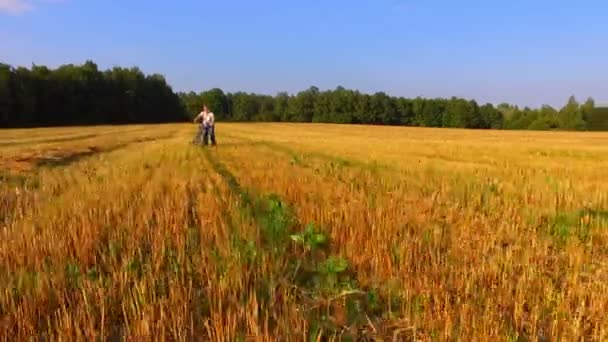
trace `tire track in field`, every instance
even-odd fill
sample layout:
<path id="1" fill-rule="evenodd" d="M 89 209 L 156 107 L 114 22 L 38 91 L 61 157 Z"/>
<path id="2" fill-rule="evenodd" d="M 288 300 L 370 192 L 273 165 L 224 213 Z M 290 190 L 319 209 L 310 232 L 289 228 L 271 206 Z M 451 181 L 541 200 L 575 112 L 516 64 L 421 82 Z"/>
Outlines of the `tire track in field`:
<path id="1" fill-rule="evenodd" d="M 127 191 L 122 194 L 126 199 L 122 201 L 108 213 L 103 212 L 109 208 L 108 202 L 97 202 L 98 199 L 90 199 L 90 203 L 96 203 L 97 209 L 94 215 L 98 215 L 100 220 L 104 216 L 108 221 L 105 228 L 98 230 L 93 253 L 98 256 L 93 266 L 75 257 L 76 240 L 72 240 L 72 236 L 84 236 L 81 234 L 64 232 L 60 230 L 49 232 L 49 225 L 57 227 L 57 222 L 61 217 L 53 216 L 43 222 L 38 222 L 40 218 L 29 218 L 24 223 L 27 230 L 5 232 L 2 236 L 3 240 L 0 244 L 0 251 L 4 252 L 9 250 L 9 246 L 18 244 L 25 234 L 37 231 L 36 235 L 45 234 L 52 234 L 53 238 L 48 238 L 29 243 L 29 253 L 18 271 L 36 272 L 41 279 L 51 278 L 54 273 L 61 272 L 63 266 L 76 265 L 84 271 L 94 269 L 104 276 L 109 276 L 110 270 L 105 268 L 110 266 L 106 258 L 107 250 L 114 242 L 111 235 L 117 235 L 117 231 L 128 215 L 126 209 L 141 205 L 141 192 L 151 182 L 153 175 L 136 184 L 130 184 Z M 54 290 L 62 294 L 64 304 L 55 300 L 48 303 L 43 301 L 37 302 L 35 308 L 48 317 L 52 317 L 60 312 L 61 306 L 71 301 L 76 301 L 82 293 L 80 289 L 69 288 L 67 281 L 64 287 L 55 287 Z M 20 320 L 13 316 L 7 316 L 5 328 L 14 331 L 19 331 Z M 39 333 L 38 337 L 44 339 L 46 328 L 55 329 L 57 322 L 50 327 L 46 321 L 39 321 L 35 329 Z M 47 246 L 45 241 L 58 240 L 62 241 L 67 248 L 64 255 L 56 255 L 61 252 L 54 246 Z M 39 255 L 46 255 L 47 260 L 52 261 L 48 270 L 37 268 L 38 259 Z M 11 283 L 16 272 L 8 273 L 2 270 L 4 274 L 0 274 L 0 281 L 3 285 Z M 106 324 L 122 326 L 122 320 L 120 316 L 113 316 L 106 319 Z M 7 264 L 16 264 L 11 261 L 11 255 L 0 256 L 0 260 L 4 259 Z M 109 304 L 108 309 L 113 312 L 118 312 L 118 309 Z M 67 311 L 77 314 L 76 310 L 68 306 Z M 119 235 L 124 236 L 124 231 Z M 57 234 L 61 234 L 58 238 Z"/>
<path id="2" fill-rule="evenodd" d="M 284 155 L 291 159 L 286 162 L 311 172 L 316 177 L 328 177 L 351 188 L 353 188 L 366 195 L 369 199 L 370 203 L 374 204 L 380 190 L 392 187 L 384 175 L 400 175 L 402 171 L 390 165 L 375 163 L 368 163 L 357 160 L 352 160 L 339 157 L 318 152 L 301 152 L 281 144 L 265 141 L 254 140 L 242 137 L 230 136 L 233 139 L 243 141 L 242 145 L 252 147 L 254 150 L 260 147 L 267 150 L 274 155 Z M 350 174 L 342 172 L 343 169 L 348 169 L 355 170 L 356 174 Z M 374 177 L 360 177 L 366 173 Z M 231 145 L 234 146 L 240 145 L 241 143 Z"/>
<path id="3" fill-rule="evenodd" d="M 38 140 L 25 140 L 21 139 L 18 141 L 0 141 L 0 147 L 9 147 L 27 145 L 44 144 L 66 142 L 80 140 L 85 140 L 87 139 L 118 134 L 116 133 L 125 134 L 130 134 L 132 133 L 146 131 L 150 129 L 149 127 L 142 127 L 144 128 L 139 128 L 124 130 L 113 130 L 108 132 L 98 133 L 94 133 L 75 135 L 71 133 L 60 137 L 40 139 Z"/>
<path id="4" fill-rule="evenodd" d="M 22 192 L 18 198 L 14 196 L 5 198 L 3 207 L 4 215 L 0 215 L 0 225 L 7 227 L 16 224 L 20 221 L 18 218 L 24 219 L 31 215 L 35 215 L 45 211 L 47 207 L 52 206 L 52 202 L 59 200 L 73 188 L 64 184 L 64 185 L 53 189 L 48 193 L 36 193 L 36 190 L 40 188 L 41 182 L 37 175 L 29 175 L 25 174 L 13 175 L 0 173 L 0 180 L 10 185 L 16 185 Z M 159 138 L 145 139 L 138 139 L 117 145 L 101 151 L 88 151 L 69 156 L 67 159 L 53 159 L 49 160 L 43 159 L 37 167 L 51 168 L 66 167 L 80 162 L 84 162 L 90 157 L 104 153 L 109 153 L 124 149 L 132 145 L 153 141 L 169 139 L 173 136 L 171 135 Z M 18 216 L 14 211 L 17 209 L 17 200 L 28 200 L 31 205 L 26 206 Z M 85 171 L 84 175 L 88 178 L 92 174 Z"/>
<path id="5" fill-rule="evenodd" d="M 98 134 L 85 134 L 83 135 L 71 136 L 59 138 L 55 138 L 43 140 L 36 140 L 34 141 L 30 140 L 14 142 L 0 142 L 0 147 L 8 147 L 25 145 L 40 144 L 55 143 L 73 141 L 78 140 L 82 140 L 101 136 Z"/>
<path id="6" fill-rule="evenodd" d="M 314 158 L 334 163 L 339 166 L 363 169 L 369 171 L 376 173 L 386 172 L 390 172 L 394 173 L 399 172 L 399 169 L 391 165 L 375 162 L 377 161 L 367 162 L 355 159 L 350 159 L 321 152 L 305 152 L 299 151 L 279 143 L 263 140 L 256 140 L 240 136 L 226 135 L 227 137 L 245 142 L 241 145 L 251 146 L 259 146 L 264 147 L 273 151 L 280 152 L 292 158 L 293 163 L 306 167 L 303 159 L 309 158 L 314 159 Z M 232 146 L 237 146 L 242 144 L 238 143 L 228 144 L 223 145 Z"/>
<path id="7" fill-rule="evenodd" d="M 81 151 L 56 158 L 52 157 L 45 157 L 36 159 L 35 164 L 38 167 L 57 167 L 70 165 L 85 158 L 100 154 L 113 152 L 122 149 L 127 148 L 135 144 L 157 141 L 164 140 L 172 138 L 172 135 L 169 135 L 156 138 L 152 137 L 140 138 L 130 141 L 118 144 L 108 148 L 105 148 L 97 146 L 90 146 L 87 151 Z"/>
<path id="8" fill-rule="evenodd" d="M 201 232 L 200 228 L 202 221 L 199 210 L 199 193 L 204 186 L 203 179 L 209 179 L 207 171 L 197 176 L 186 175 L 187 181 L 183 187 L 172 189 L 166 187 L 172 184 L 170 179 L 179 177 L 166 177 L 167 172 L 180 172 L 185 170 L 167 170 L 168 166 L 161 166 L 165 160 L 161 157 L 156 161 L 160 167 L 144 166 L 149 170 L 150 176 L 142 185 L 141 190 L 131 193 L 137 198 L 139 194 L 153 194 L 147 201 L 140 201 L 141 212 L 151 208 L 161 208 L 172 201 L 165 196 L 174 189 L 172 196 L 183 195 L 185 198 L 183 218 L 187 226 L 186 230 L 177 234 L 184 234 L 185 242 L 183 246 L 186 259 L 182 261 L 173 260 L 175 253 L 180 253 L 176 244 L 178 238 L 166 240 L 164 247 L 168 254 L 161 269 L 171 267 L 177 263 L 179 272 L 163 270 L 155 276 L 156 285 L 168 292 L 171 286 L 187 286 L 189 280 L 192 292 L 188 309 L 190 313 L 194 313 L 191 324 L 195 330 L 204 330 L 204 323 L 209 317 L 209 306 L 205 283 L 201 273 L 195 270 L 201 261 L 196 258 L 202 247 L 201 242 Z M 149 270 L 152 264 L 152 254 L 161 252 L 153 247 L 155 241 L 148 236 L 136 241 L 132 248 L 141 250 L 140 266 L 141 270 Z M 117 341 L 122 334 L 128 334 L 132 327 L 129 319 L 125 320 L 122 316 L 115 316 L 111 324 L 111 334 Z M 158 224 L 164 219 L 153 209 L 145 226 L 149 233 L 165 226 Z M 213 190 L 217 189 L 217 184 L 222 179 L 210 178 Z M 120 305 L 110 306 L 116 313 L 121 311 Z M 188 335 L 194 333 L 189 327 L 183 330 Z M 202 158 L 202 169 L 207 169 L 208 165 Z M 159 297 L 166 299 L 169 295 L 164 291 Z M 142 278 L 144 274 L 135 274 L 130 277 Z M 187 160 L 187 156 L 177 156 L 178 159 Z M 161 304 L 155 301 L 154 306 Z M 182 165 L 174 165 L 179 169 Z M 176 212 L 171 215 L 181 215 Z M 128 302 L 129 298 L 122 299 Z M 135 208 L 133 212 L 139 211 Z"/>
<path id="9" fill-rule="evenodd" d="M 167 140 L 173 138 L 176 132 L 172 132 L 171 134 L 155 137 L 150 137 L 138 138 L 105 147 L 104 145 L 92 144 L 85 148 L 77 151 L 52 150 L 50 155 L 37 156 L 37 155 L 21 157 L 13 160 L 16 162 L 33 164 L 36 169 L 41 167 L 48 168 L 64 167 L 78 162 L 89 157 L 112 152 L 129 147 L 133 145 L 138 144 L 156 141 Z"/>
<path id="10" fill-rule="evenodd" d="M 223 178 L 230 191 L 239 198 L 238 207 L 254 224 L 263 239 L 261 245 L 257 247 L 256 253 L 264 253 L 272 260 L 270 268 L 258 264 L 262 260 L 261 256 L 254 258 L 253 265 L 249 264 L 242 276 L 246 285 L 245 292 L 253 290 L 256 294 L 262 291 L 268 293 L 268 297 L 257 297 L 256 302 L 258 311 L 263 317 L 259 320 L 264 322 L 264 318 L 271 323 L 269 329 L 277 328 L 278 318 L 272 303 L 282 299 L 279 297 L 281 292 L 294 292 L 293 285 L 287 286 L 283 283 L 292 284 L 287 278 L 289 273 L 285 261 L 289 259 L 285 255 L 289 241 L 288 234 L 296 227 L 296 222 L 287 210 L 278 197 L 253 195 L 250 190 L 241 186 L 238 180 L 226 166 L 215 156 L 213 152 L 205 149 L 203 153 L 214 171 Z M 224 212 L 226 219 L 232 230 L 231 236 L 247 244 L 237 233 L 237 223 L 230 217 L 230 213 Z M 272 287 L 268 279 L 282 279 Z M 267 205 L 278 207 L 278 211 L 268 210 Z M 236 245 L 238 255 L 242 253 Z"/>
<path id="11" fill-rule="evenodd" d="M 264 205 L 271 201 L 283 202 L 275 193 L 265 195 L 259 194 L 253 189 L 249 189 L 242 186 L 234 175 L 220 160 L 213 156 L 211 151 L 204 150 L 205 156 L 215 172 L 219 174 L 226 183 L 231 192 L 238 197 L 239 201 L 238 205 L 252 220 L 256 225 L 257 229 L 264 234 L 268 235 L 267 229 L 269 212 L 266 209 Z M 236 228 L 236 224 L 228 212 L 225 212 L 226 218 L 232 228 Z M 266 236 L 268 241 L 274 238 Z M 290 229 L 295 227 L 285 227 Z"/>
<path id="12" fill-rule="evenodd" d="M 164 200 L 162 191 L 157 192 L 155 197 L 146 202 L 141 194 L 149 193 L 148 188 L 162 186 L 166 180 L 161 169 L 145 166 L 147 176 L 139 178 L 137 183 L 124 184 L 124 190 L 111 190 L 117 187 L 112 184 L 98 185 L 101 189 L 106 188 L 106 194 L 120 193 L 121 200 L 116 205 L 116 198 L 101 195 L 87 200 L 91 203 L 87 207 L 95 208 L 93 215 L 99 215 L 97 220 L 92 221 L 108 220 L 105 226 L 98 231 L 94 248 L 96 257 L 94 264 L 86 263 L 82 260 L 77 258 L 73 261 L 86 273 L 92 269 L 102 278 L 108 278 L 111 286 L 119 286 L 120 278 L 113 275 L 116 270 L 112 265 L 120 265 L 127 256 L 120 253 L 120 245 L 124 248 L 130 232 L 122 226 L 135 223 L 137 213 L 158 205 Z M 121 315 L 111 315 L 106 318 L 105 327 L 110 335 L 117 338 L 130 328 Z M 129 250 L 140 249 L 143 256 L 142 262 L 147 261 L 146 257 L 151 253 L 151 245 L 149 240 L 142 239 L 128 246 Z M 196 183 L 188 183 L 185 190 L 187 196 L 186 205 L 188 209 L 195 209 L 196 203 Z M 52 304 L 39 304 L 38 309 L 50 318 L 60 311 L 60 303 L 53 302 Z M 72 301 L 76 302 L 81 291 L 66 287 L 55 289 L 62 292 L 68 302 Z M 5 271 L 0 262 L 0 281 L 3 285 L 15 280 L 10 277 L 15 273 Z M 188 210 L 185 218 L 188 224 L 192 225 L 200 223 L 200 219 L 194 210 Z M 106 311 L 114 313 L 121 312 L 120 302 L 105 301 Z M 10 316 L 4 328 L 16 331 L 19 324 L 17 317 Z M 193 296 L 193 306 L 200 306 L 204 299 L 198 288 Z M 192 244 L 187 246 L 191 250 L 195 250 L 200 242 L 200 236 L 194 236 L 187 241 Z M 45 329 L 50 328 L 45 321 L 41 321 L 36 327 L 43 337 Z M 22 232 L 17 232 L 9 238 L 16 239 L 21 239 Z M 113 246 L 119 246 L 117 255 L 111 258 Z M 22 269 L 34 267 L 35 259 L 25 265 Z M 79 308 L 72 308 L 68 306 L 67 310 L 75 314 Z M 63 239 L 69 239 L 71 234 L 64 234 Z M 63 264 L 60 260 L 57 265 L 59 270 Z M 52 329 L 56 328 L 57 322 L 53 321 Z M 203 283 L 194 277 L 194 283 Z M 128 169 L 120 174 L 129 174 Z M 42 225 L 49 225 L 48 221 Z M 6 245 L 11 245 L 5 240 Z M 70 249 L 74 248 L 72 243 Z M 4 251 L 3 247 L 0 252 Z"/>
<path id="13" fill-rule="evenodd" d="M 402 333 L 397 334 L 389 327 L 381 316 L 384 311 L 372 307 L 368 301 L 372 293 L 377 296 L 375 305 L 390 307 L 389 303 L 396 299 L 379 293 L 377 288 L 341 290 L 340 294 L 334 297 L 326 297 L 317 287 L 306 282 L 316 271 L 295 269 L 291 270 L 288 265 L 292 262 L 300 263 L 319 262 L 311 260 L 319 256 L 303 256 L 293 251 L 289 235 L 295 233 L 295 228 L 302 228 L 299 219 L 289 207 L 285 205 L 280 196 L 273 193 L 269 197 L 252 195 L 253 189 L 249 190 L 241 185 L 235 175 L 215 156 L 213 151 L 205 149 L 203 152 L 210 163 L 215 172 L 221 175 L 232 191 L 240 196 L 243 202 L 239 206 L 248 211 L 264 235 L 268 234 L 268 228 L 269 217 L 274 214 L 260 210 L 259 201 L 278 201 L 281 213 L 285 209 L 291 224 L 285 227 L 287 235 L 274 241 L 268 239 L 261 249 L 275 257 L 275 262 L 284 265 L 278 271 L 281 278 L 285 280 L 294 293 L 295 303 L 311 326 L 320 326 L 336 335 L 357 336 L 364 338 L 381 336 L 390 332 L 391 336 L 404 335 L 409 336 L 411 329 L 402 329 Z M 353 314 L 359 318 L 336 318 L 341 316 L 338 302 L 347 301 L 352 304 L 361 305 L 360 310 Z M 323 305 L 328 305 L 327 309 L 332 311 L 328 322 L 323 318 L 326 314 Z M 318 330 L 309 337 L 321 338 L 322 333 Z M 352 270 L 348 273 L 354 279 L 358 279 L 357 272 Z M 382 333 L 376 331 L 373 320 L 376 326 L 382 329 Z M 261 301 L 260 308 L 264 307 L 265 303 Z M 367 321 L 361 321 L 362 317 L 367 317 Z"/>

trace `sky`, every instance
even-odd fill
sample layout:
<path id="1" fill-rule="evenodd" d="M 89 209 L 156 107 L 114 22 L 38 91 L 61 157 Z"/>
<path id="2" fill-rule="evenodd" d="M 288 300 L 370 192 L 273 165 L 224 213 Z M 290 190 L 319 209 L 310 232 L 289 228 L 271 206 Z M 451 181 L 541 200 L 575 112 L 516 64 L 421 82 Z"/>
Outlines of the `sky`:
<path id="1" fill-rule="evenodd" d="M 608 1 L 602 0 L 448 0 L 218 0 L 214 1 L 196 0 L 0 0 L 0 61 L 15 66 L 79 64 L 91 59 L 102 69 L 118 66 L 137 66 L 146 73 L 162 73 L 176 91 L 201 91 L 216 87 L 232 92 L 239 91 L 273 94 L 282 91 L 294 93 L 314 85 L 323 90 L 340 86 L 368 93 L 383 91 L 391 95 L 407 97 L 460 97 L 497 104 L 502 102 L 535 107 L 542 105 L 562 106 L 572 94 L 581 102 L 590 96 L 599 101 L 608 100 Z"/>

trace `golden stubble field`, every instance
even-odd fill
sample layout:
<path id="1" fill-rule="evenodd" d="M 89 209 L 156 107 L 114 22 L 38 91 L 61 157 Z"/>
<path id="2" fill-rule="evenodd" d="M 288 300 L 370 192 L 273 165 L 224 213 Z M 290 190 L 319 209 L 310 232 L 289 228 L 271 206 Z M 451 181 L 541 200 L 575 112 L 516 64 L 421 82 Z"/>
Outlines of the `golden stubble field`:
<path id="1" fill-rule="evenodd" d="M 217 128 L 218 149 L 206 149 L 188 144 L 197 127 L 190 125 L 172 125 L 0 130 L 0 336 L 5 340 L 42 339 L 112 340 L 311 341 L 334 340 L 458 341 L 579 340 L 604 341 L 608 339 L 608 187 L 608 133 L 511 132 L 307 124 L 219 124 Z"/>

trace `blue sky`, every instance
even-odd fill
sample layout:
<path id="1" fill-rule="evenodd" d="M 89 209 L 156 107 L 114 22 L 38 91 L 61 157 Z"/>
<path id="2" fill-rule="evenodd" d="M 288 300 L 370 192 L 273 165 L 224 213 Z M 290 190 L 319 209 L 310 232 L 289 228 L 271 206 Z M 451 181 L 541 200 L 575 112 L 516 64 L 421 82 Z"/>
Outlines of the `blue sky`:
<path id="1" fill-rule="evenodd" d="M 545 104 L 561 106 L 572 93 L 581 101 L 590 96 L 598 100 L 608 100 L 608 2 L 597 0 L 564 1 L 560 0 L 453 0 L 313 0 L 205 1 L 183 0 L 168 1 L 142 0 L 0 0 L 0 62 L 31 67 L 32 63 L 52 66 L 93 60 L 103 69 L 113 66 L 138 66 L 146 73 L 162 73 L 176 90 L 203 90 L 218 86 L 226 91 L 240 90 L 269 94 L 281 91 L 295 92 L 315 85 L 322 89 L 332 89 L 339 85 L 367 92 L 384 91 L 392 95 L 411 97 L 443 97 L 460 96 L 497 104 L 503 102 L 533 106 Z"/>

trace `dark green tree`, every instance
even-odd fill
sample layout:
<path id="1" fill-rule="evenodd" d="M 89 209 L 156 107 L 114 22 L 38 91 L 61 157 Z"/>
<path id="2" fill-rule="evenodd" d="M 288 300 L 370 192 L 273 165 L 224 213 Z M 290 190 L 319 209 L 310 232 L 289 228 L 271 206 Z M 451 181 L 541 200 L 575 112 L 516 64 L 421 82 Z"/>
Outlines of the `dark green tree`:
<path id="1" fill-rule="evenodd" d="M 127 68 L 117 67 L 101 72 L 93 61 L 87 61 L 82 65 L 66 64 L 55 69 L 34 65 L 29 69 L 22 67 L 14 69 L 4 63 L 0 67 L 0 123 L 2 127 L 101 124 L 174 122 L 186 119 L 185 110 L 180 99 L 166 82 L 163 76 L 158 74 L 146 75 L 137 68 Z"/>
<path id="2" fill-rule="evenodd" d="M 311 86 L 310 88 L 304 91 L 299 92 L 296 96 L 290 98 L 288 106 L 288 113 L 289 121 L 300 122 L 311 122 L 314 115 L 315 106 L 315 102 L 319 94 L 319 90 L 316 86 Z"/>
<path id="3" fill-rule="evenodd" d="M 208 106 L 209 110 L 213 112 L 218 120 L 226 119 L 228 116 L 228 101 L 226 96 L 222 90 L 218 88 L 213 88 L 200 94 L 201 101 L 200 106 L 198 109 L 199 113 L 202 109 L 202 104 L 206 104 Z"/>

